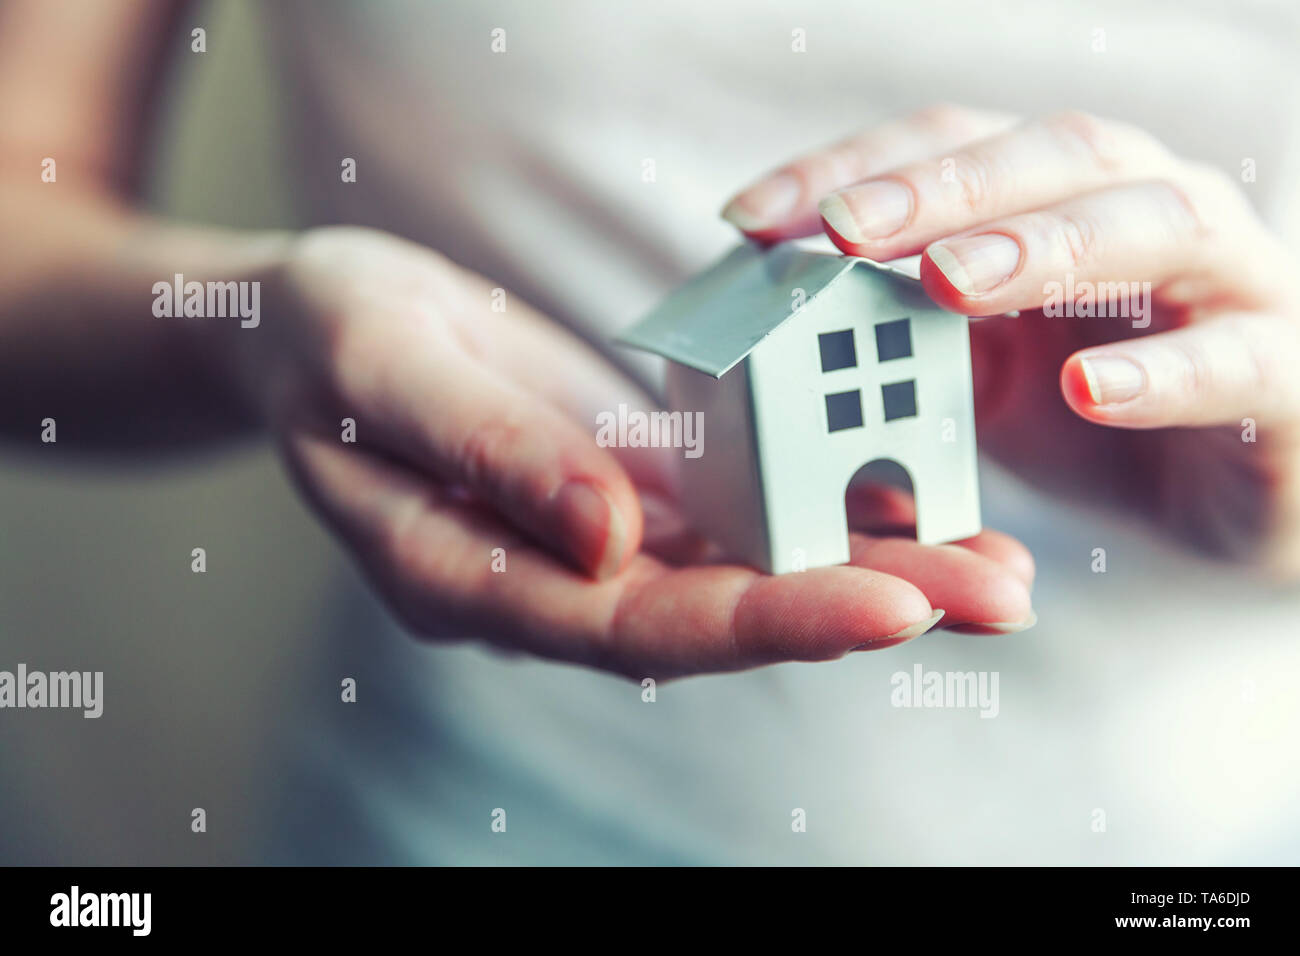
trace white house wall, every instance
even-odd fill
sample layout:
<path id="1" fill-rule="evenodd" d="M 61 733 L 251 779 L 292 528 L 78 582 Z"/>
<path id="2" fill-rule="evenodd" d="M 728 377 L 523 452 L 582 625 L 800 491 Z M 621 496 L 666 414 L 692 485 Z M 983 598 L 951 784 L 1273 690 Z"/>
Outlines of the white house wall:
<path id="1" fill-rule="evenodd" d="M 753 390 L 754 425 L 762 471 L 761 490 L 769 522 L 770 568 L 774 573 L 844 563 L 849 558 L 845 496 L 849 480 L 867 462 L 890 458 L 907 468 L 916 495 L 919 539 L 923 544 L 956 540 L 976 534 L 981 527 L 967 319 L 937 309 L 919 287 L 858 267 L 826 289 L 756 348 L 745 362 Z M 877 362 L 875 324 L 904 317 L 911 318 L 912 357 Z M 853 328 L 857 365 L 824 373 L 817 335 Z M 860 390 L 863 425 L 828 433 L 826 394 Z M 917 417 L 885 421 L 881 385 L 906 380 L 915 380 Z"/>
<path id="2" fill-rule="evenodd" d="M 702 454 L 697 459 L 683 458 L 681 464 L 684 509 L 693 526 L 724 547 L 731 557 L 768 570 L 768 543 L 759 483 L 759 470 L 755 452 L 747 364 L 743 362 L 719 379 L 675 363 L 669 363 L 667 386 L 670 409 L 702 413 Z"/>

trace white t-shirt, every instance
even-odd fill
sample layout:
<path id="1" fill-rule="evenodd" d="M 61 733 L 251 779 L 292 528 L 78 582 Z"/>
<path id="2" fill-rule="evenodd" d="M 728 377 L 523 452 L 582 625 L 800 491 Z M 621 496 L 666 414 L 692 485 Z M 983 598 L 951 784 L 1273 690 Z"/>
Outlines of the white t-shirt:
<path id="1" fill-rule="evenodd" d="M 986 523 L 1024 539 L 1038 559 L 1035 629 L 1001 639 L 935 633 L 888 651 L 665 684 L 648 704 L 637 685 L 578 668 L 498 655 L 475 645 L 428 647 L 401 635 L 373 605 L 344 609 L 322 665 L 360 680 L 357 705 L 289 719 L 288 811 L 275 858 L 356 862 L 1296 863 L 1300 850 L 1299 597 L 1165 544 L 1138 526 L 1043 497 L 986 463 L 982 478 Z M 898 113 L 941 100 L 1032 114 L 1074 107 L 1142 124 L 1175 149 L 1235 172 L 1252 160 L 1256 179 L 1243 186 L 1264 215 L 1293 240 L 1300 220 L 1300 97 L 1296 8 L 1280 3 L 959 3 L 757 3 L 751 0 L 441 2 L 299 0 L 267 6 L 293 105 L 296 175 L 315 221 L 372 224 L 428 243 L 602 343 L 736 240 L 716 211 L 737 188 L 782 160 Z M 928 671 L 997 673 L 999 712 L 894 707 L 892 675 Z M 357 159 L 357 183 L 340 183 L 341 158 Z M 1107 571 L 1094 573 L 1094 548 L 1106 549 Z M 495 810 L 505 810 L 506 833 L 492 832 Z"/>

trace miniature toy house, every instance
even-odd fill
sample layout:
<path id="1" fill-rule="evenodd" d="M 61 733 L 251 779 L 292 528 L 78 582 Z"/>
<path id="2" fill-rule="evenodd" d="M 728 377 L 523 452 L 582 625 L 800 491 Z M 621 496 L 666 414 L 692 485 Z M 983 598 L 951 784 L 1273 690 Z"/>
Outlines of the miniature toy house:
<path id="1" fill-rule="evenodd" d="M 684 502 L 690 521 L 734 556 L 773 574 L 844 563 L 850 559 L 845 495 L 852 478 L 867 465 L 886 459 L 906 469 L 916 502 L 918 541 L 928 544 L 964 539 L 981 530 L 967 318 L 937 308 L 915 279 L 890 266 L 862 259 L 812 252 L 787 244 L 766 249 L 744 245 L 673 293 L 618 341 L 668 358 L 667 398 L 670 410 L 703 413 L 702 455 L 683 461 Z"/>

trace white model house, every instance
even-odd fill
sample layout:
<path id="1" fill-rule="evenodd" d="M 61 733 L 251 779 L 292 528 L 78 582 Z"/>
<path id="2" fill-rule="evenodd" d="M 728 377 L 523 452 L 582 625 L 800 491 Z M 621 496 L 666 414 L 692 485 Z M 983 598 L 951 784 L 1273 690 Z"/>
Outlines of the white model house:
<path id="1" fill-rule="evenodd" d="M 668 358 L 667 399 L 670 410 L 703 413 L 702 455 L 683 461 L 685 505 L 692 523 L 738 558 L 774 574 L 842 563 L 850 559 L 845 497 L 849 483 L 864 465 L 891 460 L 908 472 L 916 501 L 918 541 L 931 544 L 967 538 L 981 530 L 967 318 L 937 308 L 914 277 L 870 260 L 811 252 L 786 243 L 766 250 L 746 244 L 677 290 L 618 341 Z"/>

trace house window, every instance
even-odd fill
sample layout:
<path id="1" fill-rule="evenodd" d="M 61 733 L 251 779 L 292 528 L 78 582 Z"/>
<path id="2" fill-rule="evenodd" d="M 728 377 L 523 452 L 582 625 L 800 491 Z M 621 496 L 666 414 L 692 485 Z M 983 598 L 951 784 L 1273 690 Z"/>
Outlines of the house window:
<path id="1" fill-rule="evenodd" d="M 833 432 L 863 426 L 860 390 L 853 390 L 844 392 L 828 394 L 825 397 L 828 431 Z"/>
<path id="2" fill-rule="evenodd" d="M 853 329 L 818 335 L 822 371 L 827 372 L 857 366 Z"/>
<path id="3" fill-rule="evenodd" d="M 909 417 L 915 417 L 917 413 L 915 386 L 914 380 L 883 384 L 882 391 L 885 421 L 889 421 Z"/>
<path id="4" fill-rule="evenodd" d="M 878 357 L 880 362 L 909 357 L 913 355 L 909 317 L 882 323 L 875 325 L 875 333 Z"/>

